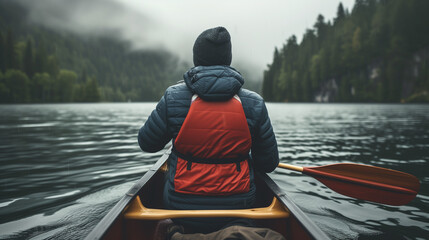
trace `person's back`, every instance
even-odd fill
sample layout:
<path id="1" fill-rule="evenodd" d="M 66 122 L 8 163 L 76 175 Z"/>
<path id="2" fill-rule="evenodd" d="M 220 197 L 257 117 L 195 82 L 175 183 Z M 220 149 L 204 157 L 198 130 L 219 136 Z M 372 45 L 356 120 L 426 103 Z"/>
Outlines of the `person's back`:
<path id="1" fill-rule="evenodd" d="M 160 151 L 172 138 L 173 142 L 173 150 L 168 160 L 169 168 L 164 190 L 164 206 L 170 209 L 232 209 L 252 207 L 255 195 L 254 170 L 272 172 L 278 164 L 277 144 L 263 99 L 256 93 L 243 89 L 244 80 L 238 71 L 229 66 L 231 62 L 231 45 L 229 33 L 224 27 L 205 30 L 197 39 L 194 45 L 194 67 L 184 74 L 184 83 L 169 87 L 145 124 L 140 130 L 138 138 L 141 149 L 148 152 Z M 246 225 L 245 221 L 234 219 L 180 219 L 175 221 L 189 228 L 198 229 L 199 232 L 211 232 L 231 224 Z"/>

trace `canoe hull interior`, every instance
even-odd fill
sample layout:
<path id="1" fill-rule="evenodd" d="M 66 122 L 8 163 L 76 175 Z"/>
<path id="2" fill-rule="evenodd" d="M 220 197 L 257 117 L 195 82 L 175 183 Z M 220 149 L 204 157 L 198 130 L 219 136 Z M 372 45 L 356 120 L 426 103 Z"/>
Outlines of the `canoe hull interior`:
<path id="1" fill-rule="evenodd" d="M 122 239 L 127 240 L 166 239 L 167 227 L 173 223 L 171 219 L 154 220 L 130 219 L 125 216 L 131 202 L 139 196 L 143 205 L 148 208 L 159 209 L 163 209 L 162 200 L 164 173 L 165 171 L 160 170 L 166 159 L 166 154 L 165 154 L 155 165 L 150 171 L 146 173 L 99 223 L 87 237 L 86 239 L 98 239 L 111 240 Z M 270 205 L 274 196 L 279 200 L 289 213 L 288 217 L 273 219 L 256 219 L 255 222 L 259 227 L 264 227 L 272 229 L 280 233 L 287 239 L 329 239 L 284 193 L 267 174 L 257 174 L 256 179 L 257 192 L 256 207 L 265 207 Z"/>

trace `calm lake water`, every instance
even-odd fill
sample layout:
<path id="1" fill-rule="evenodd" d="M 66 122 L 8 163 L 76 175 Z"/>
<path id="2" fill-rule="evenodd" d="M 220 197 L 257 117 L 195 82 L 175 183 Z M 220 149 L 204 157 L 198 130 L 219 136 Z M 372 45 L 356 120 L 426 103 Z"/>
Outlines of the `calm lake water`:
<path id="1" fill-rule="evenodd" d="M 41 105 L 0 105 L 0 165 L 0 239 L 82 239 L 109 210 L 163 153 L 150 154 L 141 152 L 137 143 L 137 132 L 154 107 L 156 103 L 129 103 L 125 104 L 63 104 Z M 268 104 L 269 113 L 275 130 L 282 162 L 303 166 L 312 166 L 343 162 L 350 162 L 380 166 L 410 173 L 418 177 L 422 184 L 420 192 L 416 199 L 404 206 L 389 206 L 357 200 L 337 194 L 310 177 L 298 174 L 287 170 L 279 169 L 270 175 L 305 212 L 333 239 L 429 239 L 429 105 L 321 104 Z"/>

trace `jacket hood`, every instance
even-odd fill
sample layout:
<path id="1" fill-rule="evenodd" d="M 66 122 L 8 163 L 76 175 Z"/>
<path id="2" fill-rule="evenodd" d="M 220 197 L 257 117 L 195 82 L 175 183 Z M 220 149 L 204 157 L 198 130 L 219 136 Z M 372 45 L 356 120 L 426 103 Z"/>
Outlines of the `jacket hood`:
<path id="1" fill-rule="evenodd" d="M 184 80 L 186 84 L 191 90 L 194 94 L 195 93 L 205 101 L 224 101 L 229 99 L 235 95 L 240 89 L 244 83 L 244 79 L 238 71 L 233 68 L 229 66 L 222 66 L 200 66 L 194 67 L 187 71 L 184 75 Z"/>

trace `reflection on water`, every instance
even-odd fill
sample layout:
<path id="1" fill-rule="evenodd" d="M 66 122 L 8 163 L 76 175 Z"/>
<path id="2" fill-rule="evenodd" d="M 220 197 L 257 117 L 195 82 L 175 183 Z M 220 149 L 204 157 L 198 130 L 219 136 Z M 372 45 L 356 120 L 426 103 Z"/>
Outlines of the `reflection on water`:
<path id="1" fill-rule="evenodd" d="M 102 217 L 163 153 L 150 154 L 140 152 L 135 135 L 154 107 L 153 103 L 136 104 L 63 104 L 41 105 L 1 105 L 0 128 L 0 162 L 2 167 L 0 182 L 0 239 L 80 239 L 88 233 Z M 409 205 L 396 207 L 366 202 L 339 195 L 313 179 L 287 170 L 279 169 L 270 175 L 327 234 L 335 239 L 425 239 L 429 228 L 429 176 L 427 172 L 429 164 L 429 105 L 423 105 L 280 104 L 267 104 L 279 146 L 281 161 L 303 166 L 312 166 L 343 162 L 350 162 L 374 165 L 411 173 L 419 178 L 422 183 L 420 194 Z"/>

